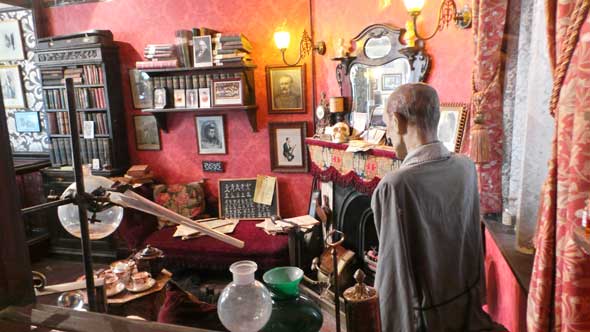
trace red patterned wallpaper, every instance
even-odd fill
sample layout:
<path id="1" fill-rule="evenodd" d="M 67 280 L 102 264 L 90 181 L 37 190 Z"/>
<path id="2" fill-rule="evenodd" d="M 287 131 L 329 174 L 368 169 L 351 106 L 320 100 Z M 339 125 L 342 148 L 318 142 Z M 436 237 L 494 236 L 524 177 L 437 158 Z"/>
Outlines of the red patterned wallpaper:
<path id="1" fill-rule="evenodd" d="M 312 126 L 311 87 L 311 61 L 307 61 L 308 113 L 298 115 L 268 115 L 264 66 L 280 63 L 280 52 L 275 48 L 272 35 L 276 26 L 286 19 L 293 38 L 288 58 L 294 58 L 295 41 L 304 29 L 309 29 L 309 4 L 307 0 L 278 0 L 274 1 L 256 0 L 232 1 L 228 0 L 204 1 L 178 0 L 114 0 L 107 2 L 51 8 L 44 10 L 48 32 L 52 35 L 71 33 L 91 29 L 110 29 L 121 48 L 122 77 L 127 117 L 129 151 L 133 163 L 149 163 L 163 182 L 180 183 L 208 177 L 210 190 L 216 195 L 217 179 L 227 177 L 252 177 L 258 174 L 270 174 L 269 147 L 267 125 L 268 121 L 308 121 L 310 134 Z M 162 133 L 162 151 L 150 152 L 135 150 L 135 139 L 133 133 L 132 115 L 140 113 L 132 108 L 127 72 L 141 56 L 145 44 L 173 42 L 175 30 L 202 26 L 210 27 L 225 32 L 242 32 L 250 39 L 254 47 L 253 59 L 258 66 L 255 76 L 257 93 L 259 133 L 251 132 L 246 114 L 233 114 L 225 117 L 228 148 L 228 154 L 224 156 L 206 157 L 207 160 L 223 160 L 227 171 L 221 175 L 202 173 L 201 164 L 203 157 L 197 154 L 196 133 L 193 116 L 189 114 L 168 115 L 170 133 Z M 340 94 L 334 73 L 335 63 L 330 60 L 334 40 L 338 38 L 352 39 L 367 25 L 381 22 L 403 27 L 407 15 L 401 1 L 379 0 L 370 2 L 349 0 L 313 0 L 313 18 L 316 39 L 327 41 L 328 53 L 323 57 L 316 57 L 317 92 L 326 91 L 332 96 Z M 453 27 L 441 32 L 427 44 L 427 52 L 433 56 L 432 67 L 428 81 L 438 90 L 443 102 L 468 102 L 470 94 L 470 77 L 473 50 L 471 30 L 459 31 Z M 273 174 L 279 177 L 282 215 L 289 216 L 306 213 L 312 176 L 305 174 L 286 175 Z M 432 30 L 437 10 L 435 2 L 426 4 L 424 20 L 419 22 L 419 30 Z M 467 0 L 458 0 L 460 5 Z"/>

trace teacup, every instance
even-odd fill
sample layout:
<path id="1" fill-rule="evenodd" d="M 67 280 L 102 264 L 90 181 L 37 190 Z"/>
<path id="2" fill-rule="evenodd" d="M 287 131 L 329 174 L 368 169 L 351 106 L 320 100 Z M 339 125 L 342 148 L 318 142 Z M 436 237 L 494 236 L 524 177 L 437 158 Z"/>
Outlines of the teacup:
<path id="1" fill-rule="evenodd" d="M 108 294 L 109 293 L 115 291 L 118 283 L 119 279 L 115 274 L 111 273 L 105 273 L 104 278 L 104 282 L 105 288 Z"/>
<path id="2" fill-rule="evenodd" d="M 133 274 L 131 277 L 132 284 L 133 288 L 137 289 L 145 287 L 145 286 L 148 282 L 151 276 L 149 272 L 141 271 L 143 272 L 138 272 Z"/>
<path id="3" fill-rule="evenodd" d="M 129 281 L 132 270 L 130 268 L 129 264 L 125 262 L 119 262 L 117 263 L 116 263 L 113 269 L 113 273 L 126 285 Z"/>

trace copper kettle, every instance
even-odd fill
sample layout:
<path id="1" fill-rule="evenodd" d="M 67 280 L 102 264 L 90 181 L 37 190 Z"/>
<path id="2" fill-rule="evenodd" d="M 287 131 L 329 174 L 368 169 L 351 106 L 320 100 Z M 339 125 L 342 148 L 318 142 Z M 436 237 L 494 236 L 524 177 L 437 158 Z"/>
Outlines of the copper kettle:
<path id="1" fill-rule="evenodd" d="M 146 247 L 134 255 L 134 259 L 137 265 L 138 271 L 146 271 L 150 273 L 153 278 L 156 278 L 163 268 L 165 255 L 164 255 L 163 251 L 148 244 Z"/>

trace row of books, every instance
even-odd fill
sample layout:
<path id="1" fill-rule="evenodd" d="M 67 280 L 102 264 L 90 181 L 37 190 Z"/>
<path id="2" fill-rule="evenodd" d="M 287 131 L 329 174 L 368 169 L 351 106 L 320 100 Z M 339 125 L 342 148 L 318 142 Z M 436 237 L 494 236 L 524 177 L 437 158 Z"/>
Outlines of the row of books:
<path id="1" fill-rule="evenodd" d="M 163 87 L 170 90 L 175 89 L 188 89 L 211 88 L 213 80 L 229 78 L 239 78 L 243 77 L 243 73 L 237 72 L 239 73 L 225 73 L 203 74 L 192 75 L 174 76 L 157 76 L 149 78 L 153 81 L 153 88 L 159 88 Z"/>
<path id="2" fill-rule="evenodd" d="M 169 60 L 176 59 L 175 48 L 174 44 L 147 44 L 144 49 L 144 57 L 149 60 L 159 61 L 164 60 Z"/>
<path id="3" fill-rule="evenodd" d="M 234 64 L 239 63 L 248 64 L 252 62 L 250 54 L 253 50 L 252 44 L 250 42 L 244 34 L 227 34 L 217 33 L 212 40 L 214 44 L 213 57 L 213 64 L 217 66 L 222 66 L 226 64 Z"/>
<path id="4" fill-rule="evenodd" d="M 107 113 L 99 113 L 95 112 L 91 113 L 77 112 L 77 121 L 80 135 L 82 133 L 84 126 L 84 121 L 90 121 L 94 122 L 94 134 L 101 135 L 109 135 Z M 53 112 L 47 113 L 51 134 L 68 135 L 70 134 L 69 120 L 69 116 L 67 112 L 63 111 L 64 112 Z"/>
<path id="5" fill-rule="evenodd" d="M 99 65 L 84 65 L 80 67 L 72 67 L 48 69 L 41 70 L 41 75 L 43 86 L 56 86 L 65 84 L 65 78 L 72 78 L 74 84 L 103 84 L 103 68 Z"/>
<path id="6" fill-rule="evenodd" d="M 94 139 L 80 139 L 80 153 L 82 161 L 85 164 L 92 163 L 92 159 L 99 159 L 101 165 L 110 165 L 111 152 L 110 147 L 110 138 L 96 138 Z M 50 150 L 50 159 L 53 166 L 73 165 L 72 148 L 70 138 L 52 138 L 51 141 L 52 148 Z"/>
<path id="7" fill-rule="evenodd" d="M 91 108 L 106 108 L 104 92 L 104 88 L 75 88 L 76 108 L 78 109 L 82 108 L 86 109 Z M 44 93 L 45 104 L 48 109 L 65 109 L 67 104 L 66 101 L 66 92 L 62 89 L 46 89 Z"/>

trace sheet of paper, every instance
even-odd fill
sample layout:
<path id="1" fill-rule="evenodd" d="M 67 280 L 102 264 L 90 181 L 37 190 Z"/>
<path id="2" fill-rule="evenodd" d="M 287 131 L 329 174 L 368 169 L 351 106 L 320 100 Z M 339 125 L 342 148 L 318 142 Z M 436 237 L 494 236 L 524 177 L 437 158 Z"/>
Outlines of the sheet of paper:
<path id="1" fill-rule="evenodd" d="M 223 233 L 228 234 L 232 232 L 238 224 L 239 220 L 235 219 L 217 219 L 209 221 L 201 222 L 199 224 L 207 226 L 212 229 L 214 229 Z M 193 237 L 198 236 L 200 232 L 196 230 L 183 225 L 178 225 L 173 237 L 185 237 L 189 236 Z"/>
<path id="2" fill-rule="evenodd" d="M 83 138 L 88 139 L 92 139 L 95 137 L 94 130 L 94 121 L 84 121 L 83 124 Z"/>
<path id="3" fill-rule="evenodd" d="M 257 175 L 256 185 L 255 190 L 253 201 L 256 203 L 267 205 L 272 205 L 272 201 L 276 184 L 276 177 L 267 176 L 263 175 Z"/>
<path id="4" fill-rule="evenodd" d="M 353 112 L 352 115 L 353 115 L 352 120 L 353 128 L 357 130 L 359 133 L 364 131 L 366 127 L 367 121 L 367 113 Z"/>
<path id="5" fill-rule="evenodd" d="M 286 218 L 285 220 L 295 223 L 300 226 L 311 226 L 315 225 L 320 222 L 319 221 L 313 217 L 309 215 L 302 215 L 304 216 L 300 216 L 292 218 Z"/>
<path id="6" fill-rule="evenodd" d="M 362 152 L 367 151 L 373 148 L 375 146 L 374 145 L 370 143 L 363 140 L 353 140 L 349 141 L 348 146 L 346 150 L 346 152 Z"/>
<path id="7" fill-rule="evenodd" d="M 385 131 L 384 129 L 376 128 L 370 128 L 365 134 L 363 138 L 368 142 L 375 145 L 379 144 L 385 135 Z"/>

